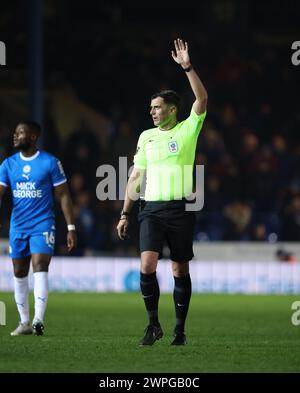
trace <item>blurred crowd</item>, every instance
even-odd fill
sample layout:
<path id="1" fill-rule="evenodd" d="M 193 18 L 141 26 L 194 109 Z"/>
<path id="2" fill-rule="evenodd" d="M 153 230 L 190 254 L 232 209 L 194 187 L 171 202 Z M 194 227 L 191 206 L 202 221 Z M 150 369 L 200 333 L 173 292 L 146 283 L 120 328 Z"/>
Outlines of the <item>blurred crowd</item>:
<path id="1" fill-rule="evenodd" d="M 300 84 L 299 71 L 290 64 L 290 54 L 283 48 L 259 44 L 248 37 L 247 47 L 240 44 L 217 47 L 217 43 L 205 39 L 205 35 L 186 30 L 186 35 L 189 40 L 192 61 L 207 89 L 209 98 L 207 119 L 199 137 L 195 163 L 205 165 L 205 179 L 204 208 L 197 213 L 195 240 L 202 241 L 300 241 L 300 108 L 297 90 Z M 119 200 L 113 201 L 99 201 L 96 197 L 96 187 L 101 179 L 96 177 L 96 169 L 105 163 L 115 166 L 118 174 L 119 157 L 128 157 L 128 168 L 131 164 L 139 134 L 145 129 L 152 127 L 149 111 L 150 96 L 155 92 L 168 87 L 176 90 L 182 97 L 180 120 L 188 116 L 193 100 L 193 96 L 185 75 L 172 60 L 170 54 L 173 39 L 179 34 L 171 29 L 162 39 L 158 40 L 144 32 L 133 41 L 124 39 L 121 46 L 116 43 L 119 38 L 116 33 L 100 35 L 90 47 L 92 62 L 81 62 L 79 57 L 77 71 L 65 60 L 65 68 L 70 71 L 46 78 L 46 87 L 50 92 L 56 77 L 60 86 L 71 86 L 81 101 L 106 118 L 106 126 L 100 129 L 85 121 L 79 121 L 71 133 L 63 137 L 55 115 L 50 109 L 54 105 L 51 99 L 45 105 L 43 148 L 56 155 L 61 159 L 68 178 L 75 211 L 79 242 L 75 255 L 138 255 L 138 226 L 136 216 L 138 206 L 134 207 L 129 238 L 122 243 L 118 238 L 115 230 L 123 202 Z M 1 118 L 0 131 L 0 160 L 12 153 L 11 138 L 13 127 L 19 120 L 14 114 L 0 109 Z M 57 254 L 66 255 L 65 239 L 66 228 L 61 212 L 57 208 Z M 10 203 L 7 197 L 5 201 L 6 208 L 1 208 L 1 237 L 7 235 Z M 105 62 L 99 53 L 105 54 Z"/>

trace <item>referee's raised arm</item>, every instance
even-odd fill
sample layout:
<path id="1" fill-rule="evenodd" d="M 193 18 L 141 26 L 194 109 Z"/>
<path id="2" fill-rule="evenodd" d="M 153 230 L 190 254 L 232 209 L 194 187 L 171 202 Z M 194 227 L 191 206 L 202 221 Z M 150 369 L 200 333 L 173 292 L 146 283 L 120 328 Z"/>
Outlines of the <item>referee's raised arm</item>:
<path id="1" fill-rule="evenodd" d="M 183 41 L 182 39 L 176 39 L 174 42 L 175 47 L 175 51 L 171 52 L 174 61 L 180 65 L 186 73 L 192 89 L 196 99 L 192 107 L 194 112 L 199 115 L 205 112 L 207 104 L 208 97 L 207 92 L 198 75 L 194 69 L 191 63 L 190 58 L 188 51 L 188 43 Z"/>

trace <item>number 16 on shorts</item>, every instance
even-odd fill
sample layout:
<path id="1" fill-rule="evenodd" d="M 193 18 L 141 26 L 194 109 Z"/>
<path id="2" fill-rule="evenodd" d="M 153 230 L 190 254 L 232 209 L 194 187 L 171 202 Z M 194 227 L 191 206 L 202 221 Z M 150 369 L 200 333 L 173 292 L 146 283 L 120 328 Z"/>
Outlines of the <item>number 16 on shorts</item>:
<path id="1" fill-rule="evenodd" d="M 45 236 L 45 241 L 48 246 L 53 249 L 55 244 L 55 234 L 52 230 L 51 232 L 43 232 L 44 238 Z"/>

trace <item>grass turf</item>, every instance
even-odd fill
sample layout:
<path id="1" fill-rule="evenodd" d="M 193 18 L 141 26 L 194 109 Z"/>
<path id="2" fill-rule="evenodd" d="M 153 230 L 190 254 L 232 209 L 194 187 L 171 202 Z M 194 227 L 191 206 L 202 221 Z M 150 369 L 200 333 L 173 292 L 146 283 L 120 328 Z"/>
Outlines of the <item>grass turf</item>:
<path id="1" fill-rule="evenodd" d="M 5 302 L 7 310 L 7 326 L 0 326 L 0 372 L 146 372 L 300 372 L 300 326 L 293 326 L 291 322 L 291 303 L 300 298 L 295 296 L 202 295 L 193 294 L 186 329 L 188 345 L 181 347 L 170 346 L 174 324 L 174 308 L 172 295 L 161 295 L 160 304 L 160 318 L 165 336 L 151 347 L 138 348 L 137 344 L 147 323 L 143 302 L 139 293 L 113 294 L 50 293 L 48 304 L 45 335 L 41 337 L 31 336 L 10 337 L 9 333 L 17 326 L 18 317 L 12 293 L 0 293 L 0 300 Z"/>

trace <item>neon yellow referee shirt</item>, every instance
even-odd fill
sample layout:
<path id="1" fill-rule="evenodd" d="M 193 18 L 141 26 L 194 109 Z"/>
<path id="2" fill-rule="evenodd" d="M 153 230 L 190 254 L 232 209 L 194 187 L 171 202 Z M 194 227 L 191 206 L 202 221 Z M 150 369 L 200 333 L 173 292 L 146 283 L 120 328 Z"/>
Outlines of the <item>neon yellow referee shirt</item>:
<path id="1" fill-rule="evenodd" d="M 143 131 L 139 138 L 137 146 L 137 151 L 134 157 L 134 167 L 140 169 L 146 170 L 146 178 L 145 201 L 166 201 L 184 198 L 190 196 L 193 190 L 193 170 L 197 140 L 206 116 L 206 111 L 198 116 L 192 109 L 190 115 L 186 120 L 179 123 L 171 130 L 163 131 L 157 127 Z"/>

